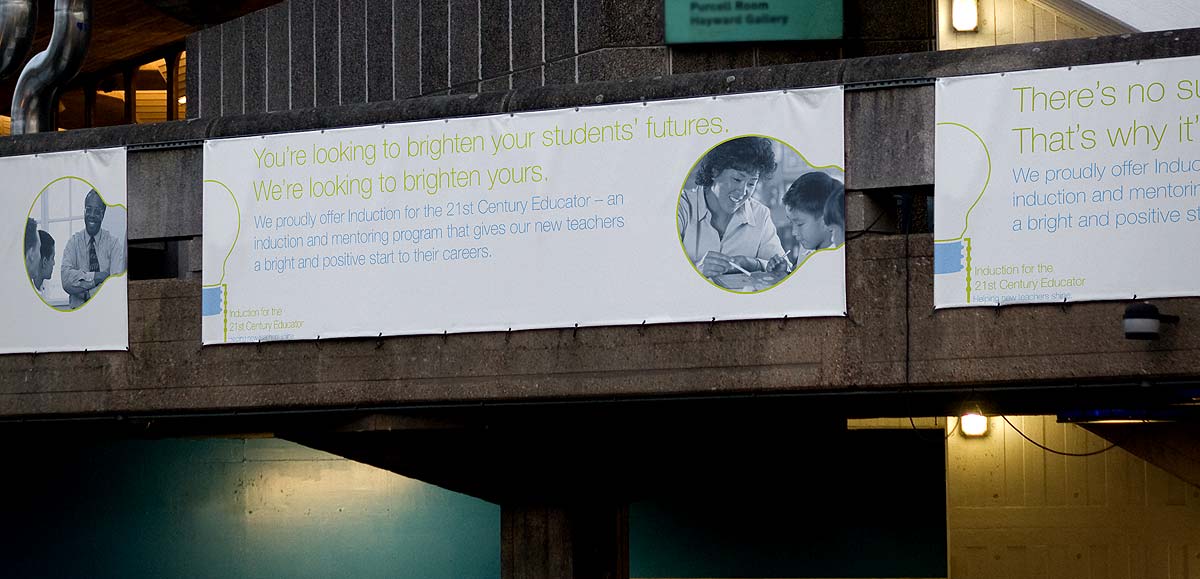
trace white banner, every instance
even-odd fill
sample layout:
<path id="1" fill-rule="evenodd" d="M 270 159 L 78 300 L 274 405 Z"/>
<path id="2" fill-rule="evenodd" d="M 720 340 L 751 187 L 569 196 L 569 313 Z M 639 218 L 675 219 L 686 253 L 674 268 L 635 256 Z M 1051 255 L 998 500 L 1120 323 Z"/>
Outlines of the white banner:
<path id="1" fill-rule="evenodd" d="M 7 215 L 0 252 L 0 301 L 7 330 L 0 334 L 0 353 L 128 349 L 128 316 L 126 266 L 126 151 L 121 148 L 0 158 L 0 175 L 4 175 L 4 195 L 0 195 L 0 215 Z"/>
<path id="2" fill-rule="evenodd" d="M 938 80 L 936 101 L 935 306 L 948 307 L 1200 295 L 1200 270 L 1186 254 L 1200 239 L 1200 56 L 944 79 Z"/>
<path id="3" fill-rule="evenodd" d="M 827 88 L 455 119 L 210 141 L 204 151 L 204 343 L 454 332 L 845 314 L 842 88 Z"/>

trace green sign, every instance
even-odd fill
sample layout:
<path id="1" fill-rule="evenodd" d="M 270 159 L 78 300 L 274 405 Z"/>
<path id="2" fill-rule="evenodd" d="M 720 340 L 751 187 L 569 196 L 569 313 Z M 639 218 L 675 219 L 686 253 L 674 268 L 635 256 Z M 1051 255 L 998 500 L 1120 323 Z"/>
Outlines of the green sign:
<path id="1" fill-rule="evenodd" d="M 665 0 L 666 44 L 721 42 L 826 39 L 841 38 L 843 33 L 843 0 Z"/>

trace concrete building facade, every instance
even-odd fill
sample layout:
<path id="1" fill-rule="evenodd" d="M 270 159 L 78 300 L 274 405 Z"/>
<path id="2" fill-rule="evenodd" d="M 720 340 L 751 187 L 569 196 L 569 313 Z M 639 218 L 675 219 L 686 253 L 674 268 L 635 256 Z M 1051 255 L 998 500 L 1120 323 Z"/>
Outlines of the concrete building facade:
<path id="1" fill-rule="evenodd" d="M 0 428 L 19 437 L 108 435 L 136 437 L 272 435 L 499 504 L 502 578 L 630 576 L 630 503 L 715 470 L 735 479 L 752 464 L 784 464 L 798 451 L 812 454 L 803 464 L 820 473 L 866 419 L 896 419 L 894 426 L 945 439 L 949 577 L 1103 577 L 1120 560 L 1127 576 L 1187 577 L 1199 567 L 1197 434 L 1190 422 L 1092 429 L 1131 452 L 1077 462 L 1022 449 L 1016 428 L 1078 452 L 1105 445 L 1098 436 L 1039 417 L 1121 409 L 1189 416 L 1200 385 L 1200 337 L 1185 329 L 1200 307 L 1193 297 L 1160 301 L 1186 323 L 1157 342 L 1128 342 L 1119 327 L 1125 303 L 1108 302 L 934 311 L 932 294 L 933 78 L 1200 54 L 1200 29 L 936 51 L 937 17 L 931 2 L 848 2 L 843 42 L 682 47 L 662 44 L 661 3 L 649 0 L 423 0 L 419 2 L 290 0 L 188 37 L 188 120 L 0 138 L 0 156 L 116 146 L 128 146 L 129 242 L 171 248 L 173 278 L 130 281 L 130 351 L 0 356 Z M 847 317 L 566 329 L 200 347 L 201 145 L 205 139 L 569 107 L 828 85 L 846 86 Z M 969 404 L 993 415 L 1038 415 L 1002 427 L 976 455 L 936 417 L 958 415 Z M 1064 543 L 1046 536 L 1075 529 L 1104 529 Z M 1130 547 L 1128 525 L 1143 529 Z"/>

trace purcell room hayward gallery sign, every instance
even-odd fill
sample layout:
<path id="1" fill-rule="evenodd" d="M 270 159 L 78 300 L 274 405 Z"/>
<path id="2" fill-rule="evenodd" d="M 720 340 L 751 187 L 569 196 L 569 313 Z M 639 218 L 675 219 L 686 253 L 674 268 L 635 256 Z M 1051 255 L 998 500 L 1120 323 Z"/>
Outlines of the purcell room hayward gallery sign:
<path id="1" fill-rule="evenodd" d="M 841 0 L 665 0 L 665 37 L 668 44 L 757 41 L 835 39 L 843 37 L 843 4 Z"/>

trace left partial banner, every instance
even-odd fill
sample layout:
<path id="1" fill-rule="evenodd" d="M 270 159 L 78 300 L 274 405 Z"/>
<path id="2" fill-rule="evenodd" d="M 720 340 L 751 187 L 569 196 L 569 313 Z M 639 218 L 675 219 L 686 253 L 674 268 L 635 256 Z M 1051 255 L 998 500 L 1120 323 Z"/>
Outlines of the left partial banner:
<path id="1" fill-rule="evenodd" d="M 0 335 L 0 353 L 14 353 L 128 349 L 128 293 L 126 271 L 127 189 L 125 148 L 117 148 L 0 158 L 0 175 L 4 176 L 0 201 L 0 215 L 5 215 L 0 242 L 0 305 L 4 312 L 4 328 Z"/>

